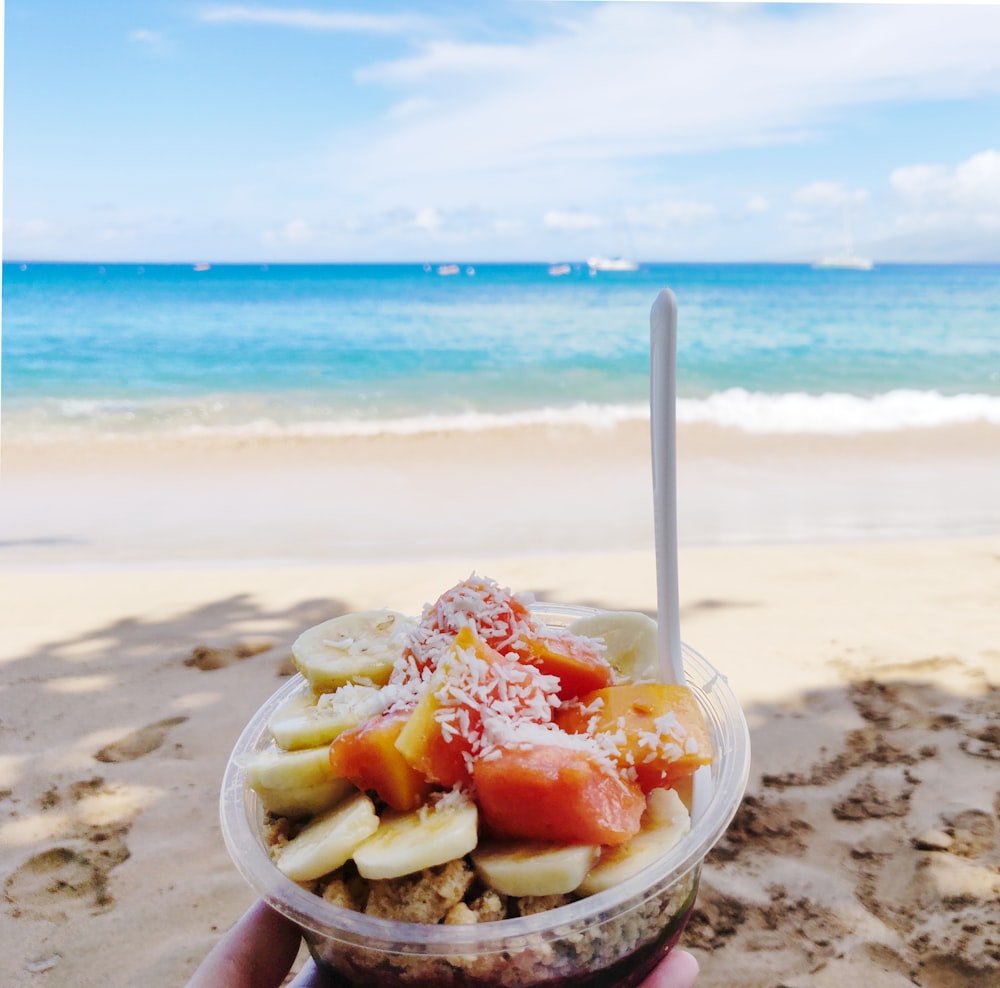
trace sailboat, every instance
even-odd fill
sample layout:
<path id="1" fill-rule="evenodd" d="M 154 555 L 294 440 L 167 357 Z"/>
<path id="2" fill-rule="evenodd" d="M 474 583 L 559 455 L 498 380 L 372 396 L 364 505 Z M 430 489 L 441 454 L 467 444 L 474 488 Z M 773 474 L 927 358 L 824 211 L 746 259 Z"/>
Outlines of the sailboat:
<path id="1" fill-rule="evenodd" d="M 855 253 L 853 247 L 847 216 L 845 211 L 844 230 L 844 249 L 841 253 L 824 256 L 813 264 L 813 269 L 834 269 L 864 271 L 871 271 L 874 266 L 872 259 Z"/>
<path id="2" fill-rule="evenodd" d="M 814 269 L 839 269 L 863 271 L 873 270 L 874 264 L 870 258 L 858 255 L 849 250 L 840 254 L 824 256 L 812 264 Z"/>
<path id="3" fill-rule="evenodd" d="M 625 257 L 618 256 L 612 257 L 595 256 L 588 259 L 587 263 L 592 273 L 597 271 L 610 272 L 626 272 L 638 270 L 638 263 Z"/>
<path id="4" fill-rule="evenodd" d="M 638 270 L 639 264 L 628 256 L 624 251 L 619 254 L 611 256 L 598 255 L 588 258 L 587 262 L 591 275 L 600 272 L 630 272 Z M 624 212 L 622 209 L 621 214 L 615 225 L 617 229 L 621 247 L 625 247 L 627 241 L 631 246 L 631 235 Z"/>

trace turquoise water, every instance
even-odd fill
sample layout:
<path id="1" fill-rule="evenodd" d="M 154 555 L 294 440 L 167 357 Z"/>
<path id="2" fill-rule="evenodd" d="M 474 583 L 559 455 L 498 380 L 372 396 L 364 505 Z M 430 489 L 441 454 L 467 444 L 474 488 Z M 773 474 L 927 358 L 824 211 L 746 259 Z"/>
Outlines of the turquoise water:
<path id="1" fill-rule="evenodd" d="M 33 438 L 146 433 L 340 434 L 493 428 L 516 422 L 581 421 L 603 424 L 647 414 L 649 309 L 660 287 L 671 286 L 679 302 L 678 421 L 709 421 L 764 432 L 844 432 L 982 421 L 1000 424 L 1000 266 L 884 266 L 868 272 L 818 270 L 796 265 L 648 265 L 635 272 L 591 274 L 584 264 L 556 277 L 546 265 L 461 265 L 455 275 L 440 274 L 437 265 L 215 265 L 200 271 L 189 265 L 5 264 L 3 268 L 3 415 L 8 435 Z"/>

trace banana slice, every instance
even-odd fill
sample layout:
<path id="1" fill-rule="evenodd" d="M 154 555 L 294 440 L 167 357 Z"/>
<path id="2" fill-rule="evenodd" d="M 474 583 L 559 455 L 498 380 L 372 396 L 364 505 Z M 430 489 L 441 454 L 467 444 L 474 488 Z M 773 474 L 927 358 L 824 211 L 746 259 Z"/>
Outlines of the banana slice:
<path id="1" fill-rule="evenodd" d="M 482 880 L 497 892 L 513 896 L 537 896 L 566 894 L 578 888 L 599 857 L 600 847 L 590 845 L 557 845 L 539 842 L 498 844 L 479 848 L 471 854 L 474 867 Z"/>
<path id="2" fill-rule="evenodd" d="M 640 831 L 632 839 L 614 848 L 606 849 L 598 862 L 587 875 L 577 890 L 585 895 L 591 895 L 619 884 L 662 856 L 690 830 L 690 816 L 679 796 L 671 789 L 654 789 L 649 793 Z"/>
<path id="3" fill-rule="evenodd" d="M 271 789 L 263 786 L 255 789 L 265 809 L 271 814 L 298 819 L 306 818 L 325 811 L 338 803 L 355 788 L 348 780 L 338 779 L 328 783 L 305 787 Z"/>
<path id="4" fill-rule="evenodd" d="M 256 790 L 260 787 L 273 789 L 278 788 L 301 788 L 331 781 L 336 777 L 331 767 L 328 748 L 318 747 L 291 752 L 269 749 L 246 757 L 243 762 L 248 785 Z"/>
<path id="5" fill-rule="evenodd" d="M 268 721 L 268 727 L 277 744 L 287 750 L 296 750 L 326 745 L 342 732 L 356 726 L 368 717 L 380 712 L 384 704 L 376 687 L 347 685 L 331 693 L 322 693 L 318 699 L 311 690 L 293 694 L 276 709 Z"/>
<path id="6" fill-rule="evenodd" d="M 348 780 L 336 777 L 330 765 L 328 748 L 320 747 L 290 752 L 271 750 L 255 754 L 244 761 L 247 783 L 259 796 L 266 810 L 277 815 L 296 817 L 309 816 L 326 810 L 344 798 L 354 787 Z"/>
<path id="7" fill-rule="evenodd" d="M 322 623 L 303 632 L 292 646 L 292 654 L 295 665 L 318 693 L 329 692 L 348 683 L 355 682 L 383 685 L 388 681 L 395 661 L 401 656 L 405 643 L 406 634 L 413 625 L 412 620 L 397 612 L 383 609 L 346 614 Z"/>
<path id="8" fill-rule="evenodd" d="M 433 807 L 426 806 L 408 813 L 384 812 L 379 830 L 352 854 L 361 877 L 368 879 L 397 878 L 462 857 L 474 849 L 478 842 L 478 812 L 475 804 L 468 799 L 456 800 L 446 798 Z"/>
<path id="9" fill-rule="evenodd" d="M 379 826 L 379 819 L 371 799 L 361 792 L 356 794 L 314 819 L 281 849 L 276 862 L 277 868 L 294 881 L 310 881 L 337 869 L 349 859 L 357 847 L 374 834 Z"/>
<path id="10" fill-rule="evenodd" d="M 658 679 L 657 646 L 657 623 L 642 612 L 619 611 L 596 614 L 578 619 L 569 625 L 568 630 L 572 633 L 603 640 L 606 647 L 605 658 L 623 676 L 634 682 Z"/>

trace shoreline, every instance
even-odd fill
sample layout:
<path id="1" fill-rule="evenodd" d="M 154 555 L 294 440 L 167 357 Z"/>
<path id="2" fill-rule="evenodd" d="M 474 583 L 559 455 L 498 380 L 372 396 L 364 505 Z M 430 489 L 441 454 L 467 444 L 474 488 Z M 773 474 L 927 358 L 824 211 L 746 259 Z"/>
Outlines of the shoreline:
<path id="1" fill-rule="evenodd" d="M 34 404 L 23 397 L 8 398 L 4 416 L 8 442 L 21 448 L 41 450 L 82 444 L 106 447 L 137 445 L 246 445 L 308 441 L 398 440 L 553 429 L 600 431 L 649 422 L 646 374 L 634 379 L 644 394 L 610 400 L 580 398 L 568 403 L 547 403 L 544 397 L 526 407 L 472 407 L 451 410 L 402 406 L 375 417 L 358 416 L 350 407 L 327 403 L 330 396 L 314 394 L 311 406 L 304 394 L 218 392 L 158 399 L 120 398 L 45 398 Z M 868 395 L 845 390 L 765 392 L 730 386 L 702 396 L 677 396 L 677 423 L 682 430 L 708 429 L 761 438 L 888 436 L 912 433 L 1000 427 L 1000 395 L 989 391 L 943 393 L 936 389 L 896 387 Z M 288 398 L 288 407 L 275 407 L 273 400 Z"/>

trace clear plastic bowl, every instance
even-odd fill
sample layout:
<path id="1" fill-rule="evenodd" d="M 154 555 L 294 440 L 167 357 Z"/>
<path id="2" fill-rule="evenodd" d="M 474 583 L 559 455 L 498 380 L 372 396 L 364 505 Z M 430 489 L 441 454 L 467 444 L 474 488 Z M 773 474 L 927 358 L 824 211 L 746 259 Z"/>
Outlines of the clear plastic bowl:
<path id="1" fill-rule="evenodd" d="M 750 768 L 749 736 L 744 714 L 725 677 L 696 652 L 684 645 L 684 673 L 703 711 L 713 742 L 715 755 L 705 796 L 698 798 L 690 832 L 657 860 L 619 886 L 548 911 L 513 919 L 464 925 L 435 925 L 390 921 L 336 906 L 285 877 L 273 864 L 266 845 L 263 810 L 257 795 L 246 785 L 242 757 L 273 745 L 266 722 L 275 708 L 291 694 L 309 687 L 301 676 L 292 677 L 258 710 L 237 741 L 225 772 L 221 797 L 221 827 L 232 861 L 260 897 L 299 926 L 317 964 L 327 972 L 331 985 L 382 988 L 493 988 L 497 986 L 597 988 L 629 988 L 640 983 L 679 939 L 694 905 L 702 862 L 732 821 L 743 796 Z M 536 603 L 532 611 L 549 626 L 562 627 L 595 609 Z"/>

